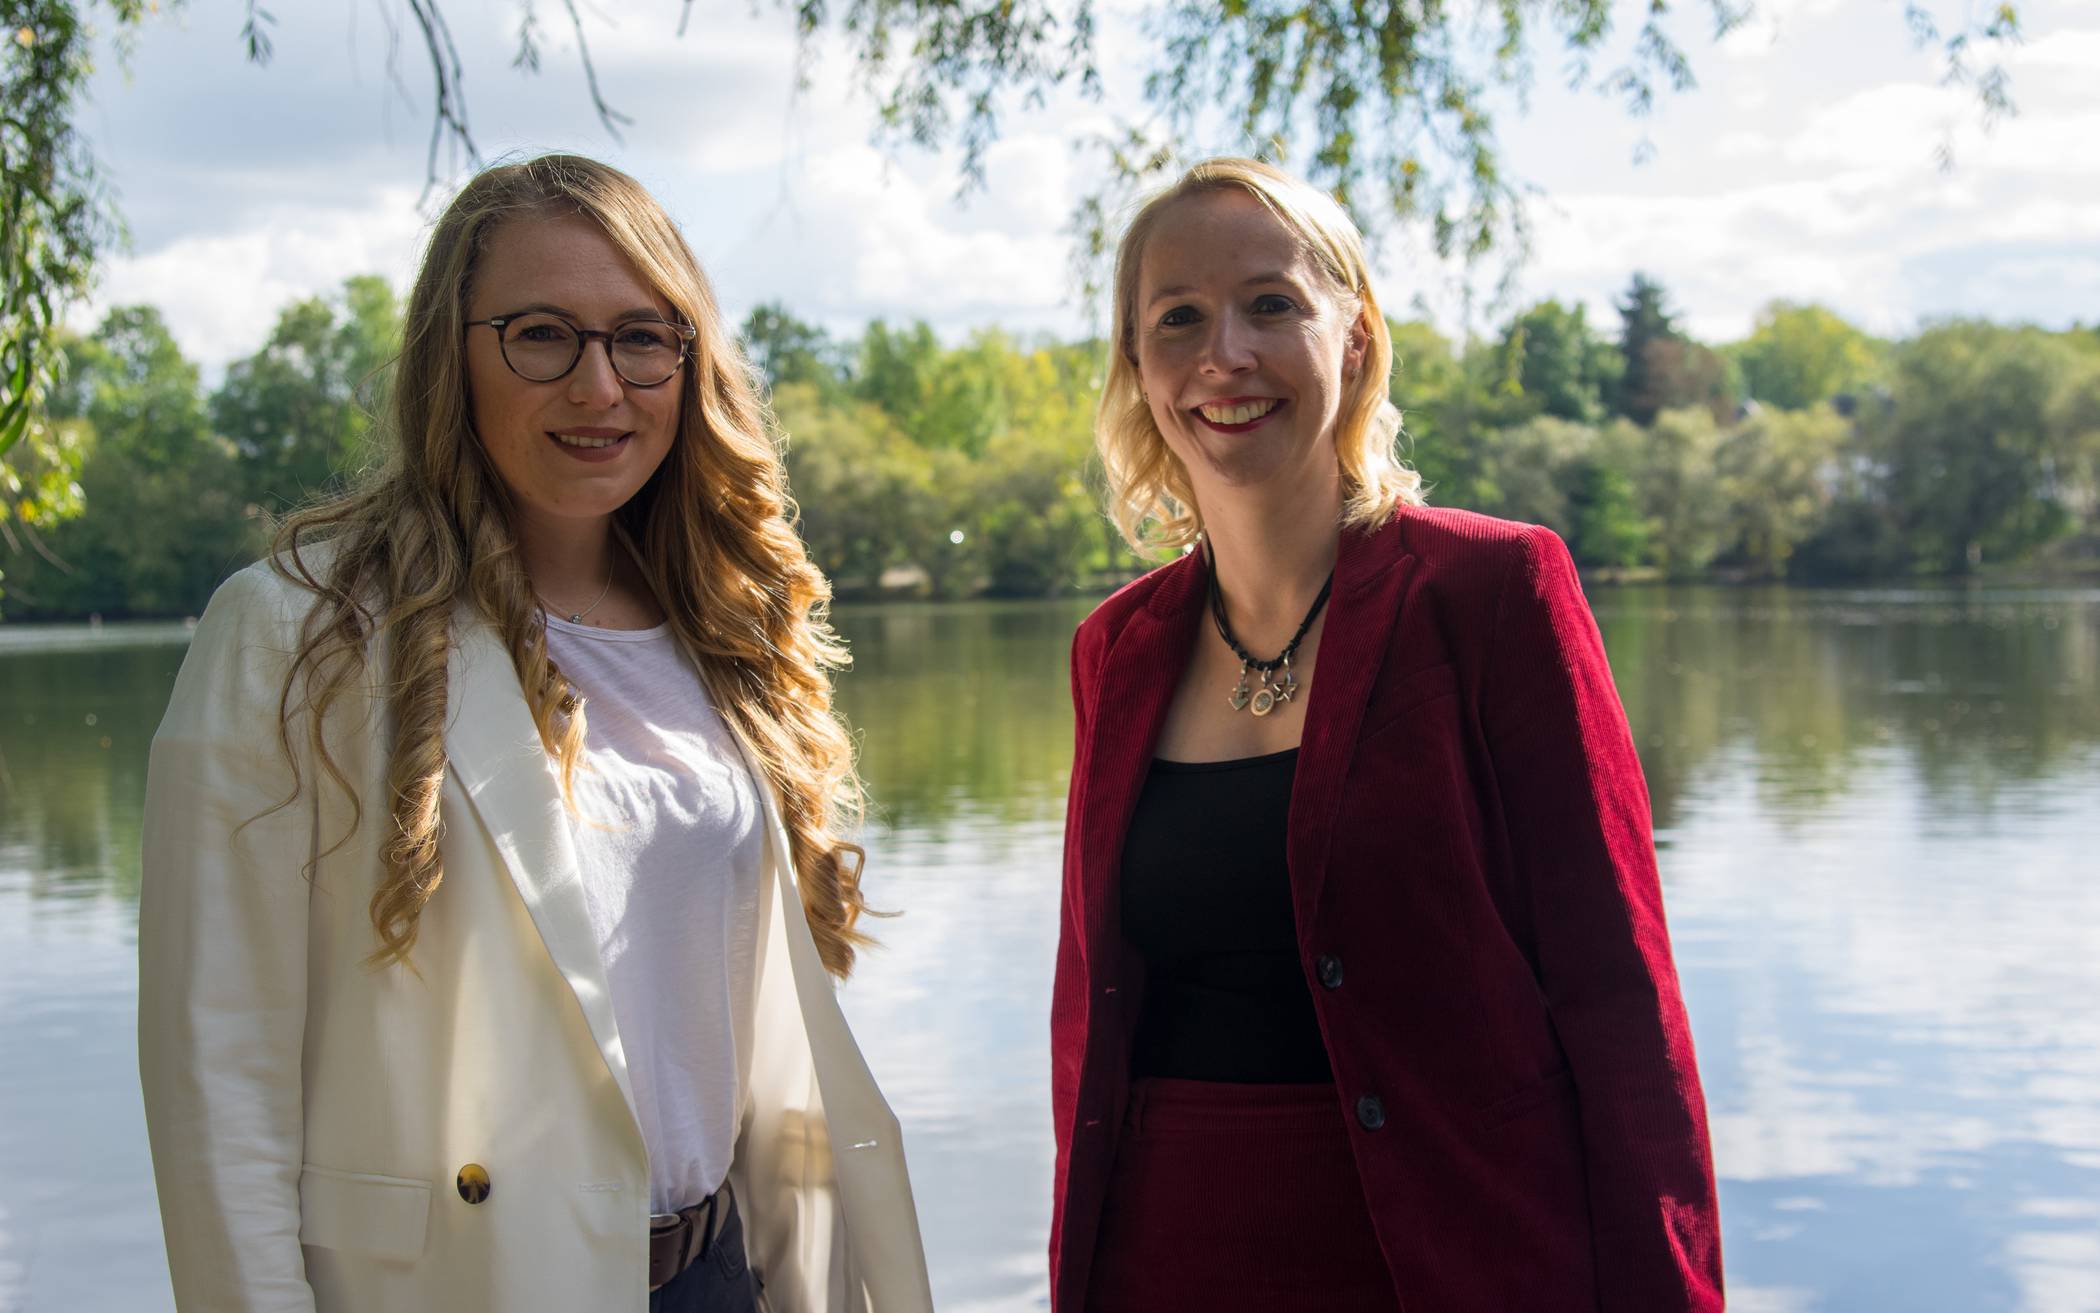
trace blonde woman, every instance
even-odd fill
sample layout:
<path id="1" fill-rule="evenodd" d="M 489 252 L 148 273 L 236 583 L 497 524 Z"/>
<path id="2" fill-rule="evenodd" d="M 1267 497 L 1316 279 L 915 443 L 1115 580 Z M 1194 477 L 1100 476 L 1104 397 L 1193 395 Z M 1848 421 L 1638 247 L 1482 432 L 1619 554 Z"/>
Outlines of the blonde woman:
<path id="1" fill-rule="evenodd" d="M 1422 506 L 1416 476 L 1395 460 L 1389 341 L 1355 229 L 1332 199 L 1266 164 L 1226 158 L 1203 163 L 1137 213 L 1117 252 L 1112 361 L 1096 425 L 1116 522 L 1135 546 L 1192 550 L 1112 596 L 1078 630 L 1072 658 L 1077 727 L 1052 1025 L 1057 1152 L 1050 1277 L 1056 1313 L 1146 1310 L 1498 1313 L 1719 1313 L 1719 1233 L 1704 1107 L 1662 915 L 1645 787 L 1601 644 L 1564 546 L 1547 530 Z"/>
<path id="2" fill-rule="evenodd" d="M 848 740 L 831 713 L 827 668 L 843 658 L 821 616 L 828 589 L 790 528 L 781 468 L 750 379 L 695 259 L 660 206 L 630 177 L 585 158 L 548 156 L 484 171 L 439 218 L 412 291 L 390 405 L 391 458 L 363 487 L 290 519 L 271 558 L 225 584 L 200 622 L 150 759 L 140 916 L 141 1070 L 174 1290 L 181 1310 L 795 1310 L 926 1310 L 931 1304 L 898 1128 L 855 1047 L 833 994 L 861 942 L 857 852 L 841 836 L 853 790 Z"/>

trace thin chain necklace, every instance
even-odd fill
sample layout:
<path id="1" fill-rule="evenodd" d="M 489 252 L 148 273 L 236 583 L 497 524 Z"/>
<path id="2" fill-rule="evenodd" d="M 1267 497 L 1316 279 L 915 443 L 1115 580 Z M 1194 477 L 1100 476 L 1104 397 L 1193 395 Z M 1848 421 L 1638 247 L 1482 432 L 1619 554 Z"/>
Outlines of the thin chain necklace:
<path id="1" fill-rule="evenodd" d="M 568 623 L 581 624 L 588 615 L 608 597 L 615 571 L 610 565 L 605 582 L 598 596 L 587 607 L 566 616 Z M 548 601 L 543 594 L 539 594 L 543 605 Z"/>
<path id="2" fill-rule="evenodd" d="M 1257 718 L 1270 714 L 1277 706 L 1291 701 L 1299 685 L 1291 666 L 1292 657 L 1313 622 L 1329 599 L 1333 581 L 1332 570 L 1294 634 L 1278 656 L 1267 660 L 1256 659 L 1234 636 L 1227 619 L 1214 560 L 1209 579 L 1209 598 L 1211 611 L 1219 636 L 1241 661 L 1237 682 L 1227 701 L 1235 712 L 1250 709 Z M 1259 673 L 1261 688 L 1250 693 L 1247 676 L 1250 669 Z"/>

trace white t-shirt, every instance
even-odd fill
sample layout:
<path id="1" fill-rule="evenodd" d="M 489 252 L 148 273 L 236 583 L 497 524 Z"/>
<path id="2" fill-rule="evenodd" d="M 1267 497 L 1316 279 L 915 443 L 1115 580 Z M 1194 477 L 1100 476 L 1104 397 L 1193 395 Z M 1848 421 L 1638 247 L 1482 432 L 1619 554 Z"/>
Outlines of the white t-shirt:
<path id="1" fill-rule="evenodd" d="M 727 1177 L 737 1130 L 741 1080 L 754 1014 L 757 905 L 765 846 L 761 802 L 738 746 L 667 625 L 644 631 L 594 629 L 548 616 L 548 651 L 585 702 L 586 744 L 573 781 L 575 813 L 571 818 L 588 910 L 602 954 L 650 1166 L 651 1211 L 670 1212 L 702 1200 Z"/>

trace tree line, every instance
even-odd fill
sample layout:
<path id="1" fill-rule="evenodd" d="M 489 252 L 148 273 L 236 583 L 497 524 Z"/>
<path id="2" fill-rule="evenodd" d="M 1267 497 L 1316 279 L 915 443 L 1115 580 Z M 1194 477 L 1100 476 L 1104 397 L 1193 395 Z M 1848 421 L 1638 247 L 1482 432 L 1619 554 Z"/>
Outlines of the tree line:
<path id="1" fill-rule="evenodd" d="M 1588 569 L 1653 575 L 1819 581 L 1965 573 L 2036 554 L 2092 560 L 2100 543 L 2100 332 L 1947 320 L 1900 341 L 1878 340 L 1819 305 L 1774 302 L 1742 341 L 1709 346 L 1686 332 L 1662 285 L 1637 274 L 1617 305 L 1617 324 L 1592 324 L 1586 308 L 1544 300 L 1489 331 L 1454 342 L 1423 321 L 1393 322 L 1393 395 L 1407 416 L 1407 456 L 1424 474 L 1432 501 L 1551 525 Z M 35 520 L 0 526 L 0 604 L 10 619 L 194 615 L 218 581 L 265 549 L 269 517 L 352 476 L 374 457 L 373 429 L 399 331 L 399 303 L 383 279 L 357 276 L 334 293 L 285 306 L 265 343 L 207 390 L 153 307 L 114 308 L 91 334 L 65 342 L 65 372 L 48 400 L 70 467 L 34 472 L 56 489 Z M 788 470 L 812 554 L 847 596 L 905 590 L 937 596 L 1039 596 L 1109 583 L 1143 568 L 1100 516 L 1090 429 L 1104 346 L 982 331 L 951 345 L 923 324 L 870 323 L 858 336 L 836 336 L 772 304 L 749 315 L 741 333 L 785 435 Z"/>

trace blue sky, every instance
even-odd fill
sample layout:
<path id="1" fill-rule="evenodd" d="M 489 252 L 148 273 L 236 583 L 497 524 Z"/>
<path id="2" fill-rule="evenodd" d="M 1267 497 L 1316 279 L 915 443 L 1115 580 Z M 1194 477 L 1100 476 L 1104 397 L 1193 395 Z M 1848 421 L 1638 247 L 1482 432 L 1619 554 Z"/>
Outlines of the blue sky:
<path id="1" fill-rule="evenodd" d="M 1909 44 L 1896 0 L 1765 0 L 1750 23 L 1716 44 L 1691 11 L 1680 22 L 1700 84 L 1636 123 L 1605 97 L 1559 86 L 1550 50 L 1524 109 L 1509 100 L 1500 116 L 1508 174 L 1534 187 L 1535 246 L 1517 281 L 1517 302 L 1553 295 L 1589 303 L 1601 319 L 1635 267 L 1662 279 L 1692 330 L 1717 341 L 1741 335 L 1770 298 L 1819 299 L 1875 332 L 1902 335 L 1929 318 L 1966 314 L 2060 326 L 2100 316 L 2100 6 L 2063 0 L 2024 0 L 2027 40 L 2010 58 L 2019 115 L 1984 133 L 1968 92 L 1939 86 L 1938 57 Z M 807 85 L 797 88 L 792 33 L 773 6 L 702 0 L 681 40 L 675 0 L 603 7 L 589 34 L 610 99 L 639 120 L 617 144 L 597 124 L 556 6 L 540 6 L 551 42 L 539 77 L 513 72 L 516 0 L 449 0 L 476 134 L 485 154 L 564 147 L 606 157 L 650 184 L 685 227 L 732 315 L 770 298 L 842 332 L 873 318 L 926 319 L 951 338 L 983 325 L 1078 334 L 1090 321 L 1073 296 L 1064 226 L 1092 165 L 1074 143 L 1134 101 L 1139 42 L 1127 0 L 1103 23 L 1109 105 L 1057 98 L 1037 112 L 1014 107 L 989 161 L 989 188 L 957 205 L 954 157 L 872 148 L 869 110 L 839 49 L 819 47 Z M 131 224 L 131 250 L 111 262 L 93 307 L 142 300 L 162 306 L 185 349 L 212 373 L 258 345 L 282 303 L 368 271 L 405 283 L 420 239 L 429 82 L 415 35 L 402 32 L 397 81 L 388 71 L 389 24 L 407 21 L 397 0 L 278 2 L 275 61 L 249 66 L 240 48 L 241 0 L 192 0 L 148 21 L 128 62 L 104 59 L 83 121 Z M 1418 306 L 1448 332 L 1500 319 L 1489 279 L 1435 261 L 1417 234 L 1401 233 L 1381 249 L 1380 291 L 1389 308 Z M 1935 162 L 1942 143 L 1953 146 L 1951 171 Z"/>

